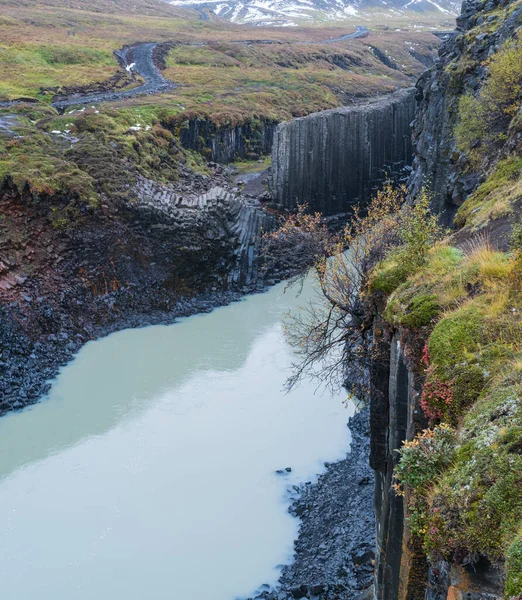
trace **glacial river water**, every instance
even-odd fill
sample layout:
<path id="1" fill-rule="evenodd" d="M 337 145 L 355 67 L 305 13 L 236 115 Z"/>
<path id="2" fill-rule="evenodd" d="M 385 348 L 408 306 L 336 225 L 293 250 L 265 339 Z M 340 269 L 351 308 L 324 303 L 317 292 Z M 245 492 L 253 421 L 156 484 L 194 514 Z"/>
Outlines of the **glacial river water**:
<path id="1" fill-rule="evenodd" d="M 343 407 L 344 394 L 315 393 L 317 385 L 307 381 L 289 395 L 281 391 L 293 356 L 284 339 L 281 322 L 285 312 L 305 304 L 312 292 L 308 284 L 300 297 L 280 283 L 269 291 L 202 315 L 186 318 L 172 325 L 122 331 L 86 345 L 56 379 L 48 397 L 39 404 L 0 419 L 0 596 L 8 600 L 232 600 L 252 594 L 261 584 L 277 582 L 279 565 L 290 561 L 299 522 L 288 514 L 288 486 L 310 480 L 323 469 L 323 462 L 342 458 L 350 445 L 347 420 L 352 411 Z M 275 470 L 291 467 L 293 472 L 279 476 Z"/>

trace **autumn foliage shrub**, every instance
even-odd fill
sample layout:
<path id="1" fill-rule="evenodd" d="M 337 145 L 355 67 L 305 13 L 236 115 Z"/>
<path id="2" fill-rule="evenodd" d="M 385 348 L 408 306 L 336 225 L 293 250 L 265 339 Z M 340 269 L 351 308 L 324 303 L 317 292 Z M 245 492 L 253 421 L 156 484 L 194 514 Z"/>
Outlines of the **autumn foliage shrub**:
<path id="1" fill-rule="evenodd" d="M 427 379 L 423 387 L 420 403 L 424 413 L 431 421 L 441 419 L 448 414 L 450 408 L 454 401 L 453 382 L 445 382 L 438 378 L 435 373 L 434 368 L 430 367 L 427 372 Z"/>

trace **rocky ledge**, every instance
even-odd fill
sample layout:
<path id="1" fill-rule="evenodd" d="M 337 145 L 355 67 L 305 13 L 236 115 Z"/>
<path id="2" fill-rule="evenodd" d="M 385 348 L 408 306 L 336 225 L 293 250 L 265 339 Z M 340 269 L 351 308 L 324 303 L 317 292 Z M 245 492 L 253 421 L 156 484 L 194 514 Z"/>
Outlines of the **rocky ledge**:
<path id="1" fill-rule="evenodd" d="M 373 507 L 374 481 L 373 473 L 369 465 L 369 410 L 366 406 L 347 423 L 352 433 L 351 452 L 340 462 L 326 464 L 326 470 L 313 485 L 309 482 L 296 489 L 297 498 L 289 508 L 290 513 L 301 519 L 299 535 L 295 543 L 294 563 L 283 568 L 277 590 L 263 585 L 250 600 L 291 600 L 296 599 L 319 600 L 350 600 L 371 598 L 374 566 L 375 524 Z"/>

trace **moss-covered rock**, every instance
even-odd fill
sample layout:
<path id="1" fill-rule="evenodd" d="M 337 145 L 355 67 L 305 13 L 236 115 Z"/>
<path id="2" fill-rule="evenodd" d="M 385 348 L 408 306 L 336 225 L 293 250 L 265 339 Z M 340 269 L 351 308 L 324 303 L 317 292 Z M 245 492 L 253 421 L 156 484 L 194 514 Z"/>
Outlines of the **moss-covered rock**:
<path id="1" fill-rule="evenodd" d="M 408 485 L 409 525 L 414 534 L 422 537 L 426 553 L 433 559 L 443 558 L 458 562 L 475 561 L 481 556 L 493 561 L 506 561 L 506 599 L 520 595 L 522 554 L 520 539 L 522 523 L 522 298 L 519 279 L 520 255 L 493 251 L 488 244 L 479 240 L 466 254 L 446 248 L 432 250 L 425 265 L 400 284 L 389 296 L 383 316 L 395 327 L 423 327 L 427 342 L 423 360 L 425 381 L 420 404 L 431 421 L 451 425 L 456 433 L 445 452 L 450 459 L 446 462 L 433 451 L 432 434 L 426 434 L 405 445 L 397 472 L 400 481 Z"/>
<path id="2" fill-rule="evenodd" d="M 407 280 L 412 271 L 407 262 L 402 259 L 402 251 L 396 251 L 391 254 L 375 268 L 369 281 L 368 286 L 370 293 L 379 293 L 387 296 L 399 287 L 403 283 Z"/>
<path id="3" fill-rule="evenodd" d="M 513 203 L 519 199 L 522 193 L 522 158 L 518 156 L 511 156 L 499 162 L 488 178 L 460 207 L 455 217 L 455 226 L 460 227 L 467 225 L 471 228 L 480 228 L 491 220 L 508 215 L 513 212 Z"/>

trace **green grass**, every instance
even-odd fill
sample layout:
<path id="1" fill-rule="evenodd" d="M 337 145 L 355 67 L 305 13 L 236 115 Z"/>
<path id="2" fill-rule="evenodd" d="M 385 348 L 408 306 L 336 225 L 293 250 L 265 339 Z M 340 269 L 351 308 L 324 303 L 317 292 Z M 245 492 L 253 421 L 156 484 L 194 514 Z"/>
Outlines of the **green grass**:
<path id="1" fill-rule="evenodd" d="M 132 199 L 132 190 L 129 186 L 138 174 L 164 182 L 177 181 L 182 163 L 200 172 L 207 172 L 206 164 L 199 155 L 195 156 L 180 149 L 178 142 L 172 133 L 161 125 L 161 116 L 165 116 L 165 108 L 159 107 L 96 110 L 90 109 L 72 114 L 58 115 L 54 109 L 40 105 L 25 105 L 17 107 L 18 123 L 14 130 L 18 137 L 0 136 L 0 180 L 8 175 L 19 189 L 29 188 L 36 198 L 71 196 L 79 202 L 96 207 L 102 194 L 109 200 L 120 198 L 128 200 Z M 77 139 L 74 143 L 68 141 L 65 135 Z M 140 129 L 135 129 L 139 123 Z"/>
<path id="2" fill-rule="evenodd" d="M 407 498 L 411 534 L 422 539 L 426 553 L 434 560 L 467 561 L 482 555 L 492 561 L 506 561 L 506 600 L 521 593 L 522 555 L 520 537 L 522 529 L 522 297 L 520 285 L 521 255 L 494 251 L 485 241 L 479 242 L 466 254 L 448 245 L 439 245 L 430 250 L 426 264 L 398 285 L 392 285 L 383 315 L 393 326 L 411 330 L 423 329 L 422 339 L 427 341 L 423 356 L 416 367 L 425 380 L 420 404 L 433 423 L 441 422 L 450 428 L 443 444 L 436 426 L 405 444 L 397 474 L 400 484 L 408 486 Z M 373 280 L 386 284 L 386 275 L 398 262 L 389 259 L 378 266 Z"/>
<path id="3" fill-rule="evenodd" d="M 459 227 L 466 225 L 471 229 L 478 229 L 495 219 L 511 214 L 513 210 L 513 204 L 522 197 L 522 157 L 512 156 L 499 162 L 486 180 L 460 207 L 455 218 L 455 224 Z"/>
<path id="4" fill-rule="evenodd" d="M 272 157 L 268 156 L 261 159 L 255 161 L 247 160 L 242 160 L 231 163 L 231 166 L 234 167 L 239 175 L 243 175 L 247 174 L 260 172 L 265 170 L 270 167 L 271 163 L 271 158 Z"/>

